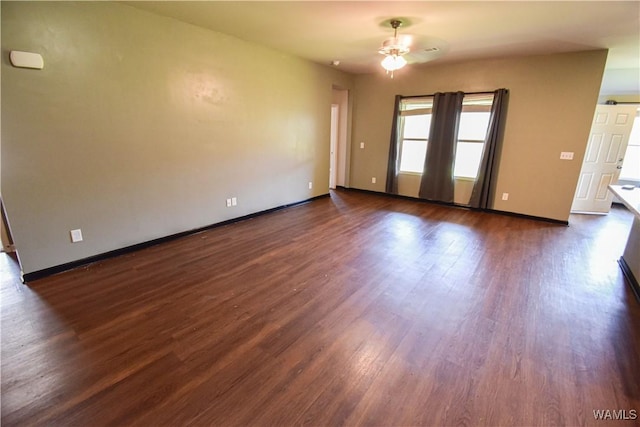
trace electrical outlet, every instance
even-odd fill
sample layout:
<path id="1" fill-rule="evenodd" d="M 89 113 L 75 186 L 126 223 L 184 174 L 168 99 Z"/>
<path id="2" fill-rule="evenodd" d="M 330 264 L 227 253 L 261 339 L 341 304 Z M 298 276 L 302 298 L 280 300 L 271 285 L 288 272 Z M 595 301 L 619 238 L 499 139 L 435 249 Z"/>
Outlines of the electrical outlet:
<path id="1" fill-rule="evenodd" d="M 231 205 L 233 206 L 237 206 L 237 197 L 232 197 L 231 201 Z"/>
<path id="2" fill-rule="evenodd" d="M 507 201 L 509 198 L 509 193 L 503 193 L 502 195 L 502 199 L 503 201 Z"/>
<path id="3" fill-rule="evenodd" d="M 73 243 L 75 243 L 83 241 L 83 238 L 81 229 L 73 229 L 75 230 L 70 230 L 70 235 L 72 244 Z"/>
<path id="4" fill-rule="evenodd" d="M 308 182 L 308 188 L 311 189 L 313 188 L 313 184 L 310 180 L 310 182 Z"/>
<path id="5" fill-rule="evenodd" d="M 231 198 L 227 198 L 226 201 L 226 205 L 227 207 L 231 207 L 232 205 L 232 200 Z"/>
<path id="6" fill-rule="evenodd" d="M 374 185 L 377 181 L 376 177 L 372 177 L 371 181 Z"/>
<path id="7" fill-rule="evenodd" d="M 565 160 L 573 160 L 574 153 L 572 152 L 561 152 L 560 155 L 560 159 Z"/>
<path id="8" fill-rule="evenodd" d="M 360 142 L 360 148 L 363 149 L 365 148 L 365 144 L 364 142 Z"/>

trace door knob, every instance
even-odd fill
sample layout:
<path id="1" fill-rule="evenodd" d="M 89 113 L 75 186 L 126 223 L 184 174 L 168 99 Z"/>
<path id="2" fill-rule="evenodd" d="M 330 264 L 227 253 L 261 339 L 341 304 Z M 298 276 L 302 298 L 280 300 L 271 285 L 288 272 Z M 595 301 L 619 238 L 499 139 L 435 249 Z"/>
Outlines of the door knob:
<path id="1" fill-rule="evenodd" d="M 622 166 L 617 166 L 617 169 L 622 169 Z"/>

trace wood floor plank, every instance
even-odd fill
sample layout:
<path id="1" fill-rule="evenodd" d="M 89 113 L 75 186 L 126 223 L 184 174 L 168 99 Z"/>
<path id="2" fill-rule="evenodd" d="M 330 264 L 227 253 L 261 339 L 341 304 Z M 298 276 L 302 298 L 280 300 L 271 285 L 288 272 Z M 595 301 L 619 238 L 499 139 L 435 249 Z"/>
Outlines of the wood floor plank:
<path id="1" fill-rule="evenodd" d="M 464 425 L 638 425 L 640 420 L 595 420 L 593 410 L 640 411 L 640 309 L 617 264 L 633 219 L 629 212 L 616 206 L 608 216 L 572 216 L 569 227 L 525 219 L 342 190 L 328 198 L 206 231 L 22 285 L 15 259 L 0 255 L 1 361 L 1 422 L 3 426 L 42 425 L 184 425 Z"/>

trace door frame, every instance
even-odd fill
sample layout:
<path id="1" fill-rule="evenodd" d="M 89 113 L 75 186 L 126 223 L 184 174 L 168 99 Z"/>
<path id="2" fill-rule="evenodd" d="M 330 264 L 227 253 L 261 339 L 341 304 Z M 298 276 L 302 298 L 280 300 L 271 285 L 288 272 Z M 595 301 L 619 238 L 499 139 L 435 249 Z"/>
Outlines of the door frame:
<path id="1" fill-rule="evenodd" d="M 607 189 L 608 185 L 617 183 L 625 154 L 635 114 L 636 107 L 627 105 L 618 105 L 598 104 L 595 109 L 584 156 L 571 208 L 571 213 L 590 214 L 608 214 L 613 200 L 613 194 Z M 619 117 L 627 116 L 625 122 L 619 122 Z M 615 145 L 613 141 L 619 136 Z M 612 124 L 615 130 L 611 130 Z M 611 152 L 613 147 L 615 153 Z"/>
<path id="2" fill-rule="evenodd" d="M 351 128 L 350 124 L 351 110 L 351 102 L 349 90 L 335 85 L 332 88 L 332 105 L 338 105 L 337 136 L 335 153 L 336 157 L 335 186 L 348 188 L 350 181 L 350 156 L 351 146 L 350 142 Z"/>
<path id="3" fill-rule="evenodd" d="M 334 189 L 336 188 L 338 172 L 338 147 L 339 125 L 339 114 L 340 108 L 339 104 L 331 104 L 331 119 L 330 142 L 330 150 L 329 173 L 329 188 Z"/>

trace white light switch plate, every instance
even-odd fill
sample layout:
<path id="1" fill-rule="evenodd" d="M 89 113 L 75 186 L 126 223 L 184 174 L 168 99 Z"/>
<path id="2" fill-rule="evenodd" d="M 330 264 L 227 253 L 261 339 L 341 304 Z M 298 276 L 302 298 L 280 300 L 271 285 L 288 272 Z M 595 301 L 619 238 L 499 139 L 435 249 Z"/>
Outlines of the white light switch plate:
<path id="1" fill-rule="evenodd" d="M 574 153 L 572 152 L 561 152 L 560 155 L 560 159 L 565 160 L 572 160 L 574 155 Z"/>
<path id="2" fill-rule="evenodd" d="M 10 60 L 13 66 L 21 68 L 39 69 L 43 69 L 44 64 L 43 59 L 41 55 L 37 53 L 18 51 L 10 51 Z"/>

